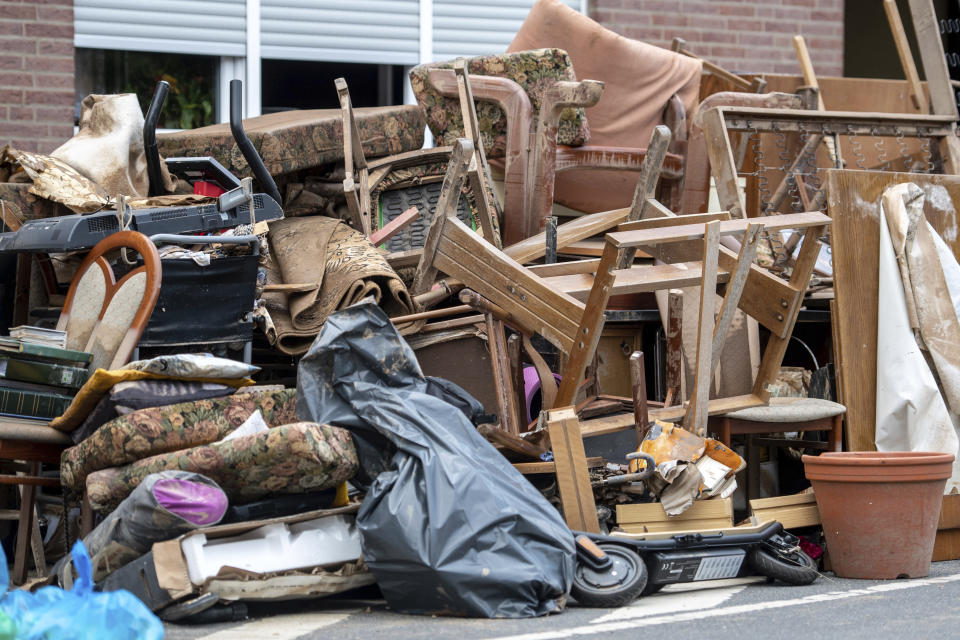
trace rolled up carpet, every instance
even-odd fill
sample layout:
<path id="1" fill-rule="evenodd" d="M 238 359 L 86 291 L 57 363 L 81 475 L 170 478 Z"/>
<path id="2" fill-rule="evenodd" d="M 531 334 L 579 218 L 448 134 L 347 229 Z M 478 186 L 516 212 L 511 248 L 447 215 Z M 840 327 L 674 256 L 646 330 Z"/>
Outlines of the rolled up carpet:
<path id="1" fill-rule="evenodd" d="M 359 463 L 352 439 L 346 430 L 310 422 L 298 422 L 271 429 L 265 432 L 142 459 L 122 467 L 105 469 L 89 474 L 86 479 L 87 494 L 92 508 L 102 514 L 115 508 L 150 474 L 172 469 L 201 473 L 218 484 L 232 503 L 243 503 L 278 494 L 303 493 L 330 488 L 351 478 L 357 470 Z"/>
<path id="2" fill-rule="evenodd" d="M 268 285 L 299 285 L 288 291 L 268 291 L 263 296 L 276 329 L 276 348 L 294 356 L 305 353 L 330 314 L 369 296 L 390 316 L 411 314 L 416 308 L 406 287 L 382 255 L 364 235 L 336 219 L 319 216 L 289 218 L 270 224 L 270 262 L 267 266 Z"/>

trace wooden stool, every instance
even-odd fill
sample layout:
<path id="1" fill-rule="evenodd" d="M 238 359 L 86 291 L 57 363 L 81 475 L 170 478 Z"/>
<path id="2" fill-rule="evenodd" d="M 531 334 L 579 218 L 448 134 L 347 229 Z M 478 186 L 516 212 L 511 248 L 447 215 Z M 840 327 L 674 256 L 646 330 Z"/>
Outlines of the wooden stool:
<path id="1" fill-rule="evenodd" d="M 782 438 L 778 439 L 769 438 L 753 439 L 755 435 L 813 431 L 827 431 L 829 440 L 825 443 L 803 441 L 802 447 L 839 452 L 842 448 L 842 421 L 846 408 L 841 404 L 826 400 L 814 398 L 775 397 L 770 399 L 770 405 L 749 408 L 710 418 L 711 430 L 718 431 L 720 441 L 730 447 L 733 435 L 744 435 L 748 436 L 747 465 L 747 500 L 758 496 L 758 469 L 753 452 L 755 446 L 781 447 L 799 445 L 799 440 Z"/>

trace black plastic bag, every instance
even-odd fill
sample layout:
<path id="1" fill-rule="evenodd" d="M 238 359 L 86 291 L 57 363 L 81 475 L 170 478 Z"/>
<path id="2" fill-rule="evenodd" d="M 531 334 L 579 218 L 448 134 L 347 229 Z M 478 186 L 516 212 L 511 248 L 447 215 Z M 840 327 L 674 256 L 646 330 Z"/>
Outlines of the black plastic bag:
<path id="1" fill-rule="evenodd" d="M 437 613 L 478 617 L 530 617 L 561 610 L 572 581 L 575 561 L 574 538 L 557 511 L 477 432 L 463 411 L 476 412 L 477 402 L 453 383 L 431 384 L 423 376 L 413 352 L 377 305 L 363 302 L 331 315 L 298 368 L 297 412 L 301 418 L 351 429 L 358 441 L 385 438 L 396 448 L 388 470 L 379 474 L 371 486 L 356 518 L 363 542 L 363 556 L 391 608 L 406 613 Z M 442 398 L 449 394 L 460 396 L 454 405 Z"/>

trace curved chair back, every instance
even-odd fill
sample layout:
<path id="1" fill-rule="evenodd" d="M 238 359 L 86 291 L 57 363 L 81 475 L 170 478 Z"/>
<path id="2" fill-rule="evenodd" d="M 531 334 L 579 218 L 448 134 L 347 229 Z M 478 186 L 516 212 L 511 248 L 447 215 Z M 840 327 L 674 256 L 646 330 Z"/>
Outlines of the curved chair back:
<path id="1" fill-rule="evenodd" d="M 97 368 L 114 369 L 127 363 L 143 332 L 152 313 L 159 294 L 161 279 L 161 263 L 156 247 L 145 235 L 131 230 L 112 234 L 98 243 L 85 258 L 71 284 L 57 327 L 67 333 L 67 348 L 90 352 L 92 356 L 91 372 Z M 145 264 L 134 269 L 117 281 L 105 253 L 125 247 L 138 252 Z"/>

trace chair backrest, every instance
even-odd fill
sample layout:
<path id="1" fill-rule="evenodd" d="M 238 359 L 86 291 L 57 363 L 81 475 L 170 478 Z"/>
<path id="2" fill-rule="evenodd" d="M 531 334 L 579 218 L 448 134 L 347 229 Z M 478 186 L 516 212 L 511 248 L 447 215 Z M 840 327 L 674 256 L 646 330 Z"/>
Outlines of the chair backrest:
<path id="1" fill-rule="evenodd" d="M 516 81 L 527 93 L 535 114 L 539 108 L 542 94 L 557 81 L 576 81 L 573 66 L 566 51 L 556 48 L 548 48 L 467 58 L 467 70 L 471 76 L 500 76 Z M 459 99 L 445 97 L 430 83 L 429 72 L 435 69 L 454 69 L 454 60 L 416 66 L 410 72 L 410 82 L 419 104 L 426 114 L 428 124 L 438 145 L 452 146 L 458 138 L 465 136 Z M 507 118 L 498 105 L 480 101 L 476 106 L 487 158 L 503 157 L 507 148 Z M 581 146 L 589 141 L 590 135 L 584 109 L 567 109 L 561 117 L 558 132 L 558 144 Z"/>
<path id="2" fill-rule="evenodd" d="M 143 332 L 152 313 L 159 294 L 161 278 L 161 263 L 156 247 L 145 235 L 132 231 L 121 231 L 101 240 L 89 253 L 82 263 L 70 286 L 57 327 L 67 333 L 67 348 L 90 352 L 92 356 L 91 371 L 97 368 L 114 369 L 127 363 Z M 105 254 L 124 247 L 132 249 L 140 255 L 144 264 L 134 269 L 117 281 Z"/>

